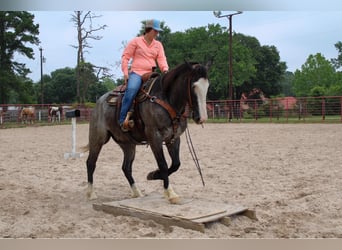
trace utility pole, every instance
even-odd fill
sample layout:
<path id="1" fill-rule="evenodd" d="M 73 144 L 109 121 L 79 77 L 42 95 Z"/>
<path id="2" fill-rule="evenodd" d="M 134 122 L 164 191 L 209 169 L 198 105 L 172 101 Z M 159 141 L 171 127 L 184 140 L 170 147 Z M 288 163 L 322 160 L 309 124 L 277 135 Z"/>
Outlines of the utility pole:
<path id="1" fill-rule="evenodd" d="M 232 18 L 235 14 L 236 15 L 244 13 L 242 11 L 238 11 L 234 13 L 225 15 L 222 15 L 221 11 L 214 11 L 214 16 L 218 18 L 227 17 L 227 18 L 229 22 L 229 65 L 229 75 L 228 90 L 229 110 L 229 121 L 231 121 L 232 117 L 232 110 L 233 104 L 232 106 L 233 96 L 233 79 L 232 60 L 232 44 L 233 46 L 232 39 Z"/>
<path id="2" fill-rule="evenodd" d="M 43 83 L 43 60 L 42 49 L 43 51 L 42 47 L 39 47 L 40 53 L 40 60 L 41 76 L 41 81 L 40 79 L 41 83 L 41 103 L 43 106 L 44 102 L 44 98 Z"/>

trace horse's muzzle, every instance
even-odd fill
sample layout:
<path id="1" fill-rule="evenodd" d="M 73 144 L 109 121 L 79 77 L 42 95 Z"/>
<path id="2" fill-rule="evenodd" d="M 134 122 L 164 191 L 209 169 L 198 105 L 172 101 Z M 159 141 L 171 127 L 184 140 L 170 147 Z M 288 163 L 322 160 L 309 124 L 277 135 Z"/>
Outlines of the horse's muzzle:
<path id="1" fill-rule="evenodd" d="M 194 120 L 196 124 L 203 124 L 207 119 L 200 118 L 199 116 L 197 117 L 193 117 L 193 121 Z"/>

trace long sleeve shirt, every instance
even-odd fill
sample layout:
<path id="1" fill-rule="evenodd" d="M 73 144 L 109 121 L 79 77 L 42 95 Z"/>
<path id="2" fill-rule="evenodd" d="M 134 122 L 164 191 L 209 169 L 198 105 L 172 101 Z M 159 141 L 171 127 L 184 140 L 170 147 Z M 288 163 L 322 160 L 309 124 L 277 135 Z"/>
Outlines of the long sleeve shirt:
<path id="1" fill-rule="evenodd" d="M 168 66 L 164 50 L 162 43 L 154 39 L 149 46 L 143 36 L 139 36 L 134 38 L 129 42 L 122 55 L 122 59 L 121 66 L 124 75 L 128 75 L 129 70 L 128 65 L 131 58 L 132 60 L 131 67 L 131 71 L 135 72 L 136 74 L 141 75 L 152 71 L 152 67 L 156 67 L 156 61 L 161 71 L 168 71 Z"/>

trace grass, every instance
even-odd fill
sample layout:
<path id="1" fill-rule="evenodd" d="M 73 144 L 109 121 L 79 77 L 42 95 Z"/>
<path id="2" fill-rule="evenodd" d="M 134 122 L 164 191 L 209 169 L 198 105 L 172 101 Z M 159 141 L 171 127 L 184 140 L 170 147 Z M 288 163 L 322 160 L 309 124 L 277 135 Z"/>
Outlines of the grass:
<path id="1" fill-rule="evenodd" d="M 322 116 L 309 116 L 311 117 L 307 117 L 299 119 L 298 117 L 282 117 L 276 118 L 278 117 L 273 117 L 272 119 L 269 117 L 262 117 L 257 119 L 253 118 L 242 118 L 240 119 L 234 118 L 229 122 L 231 123 L 290 123 L 294 124 L 299 123 L 342 123 L 341 116 L 325 116 L 325 119 L 322 118 Z M 228 118 L 217 118 L 213 119 L 208 119 L 207 123 L 228 123 L 229 121 Z"/>

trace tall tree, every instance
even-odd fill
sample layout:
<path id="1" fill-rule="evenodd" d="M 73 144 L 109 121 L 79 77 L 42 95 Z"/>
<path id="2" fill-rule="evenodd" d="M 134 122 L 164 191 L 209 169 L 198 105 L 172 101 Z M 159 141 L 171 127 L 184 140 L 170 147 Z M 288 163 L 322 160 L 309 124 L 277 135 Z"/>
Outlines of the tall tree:
<path id="1" fill-rule="evenodd" d="M 101 25 L 97 27 L 93 28 L 93 19 L 101 17 L 92 13 L 91 11 L 87 11 L 84 15 L 83 11 L 75 11 L 72 15 L 72 21 L 77 29 L 77 34 L 78 42 L 77 46 L 72 46 L 77 49 L 77 55 L 76 76 L 77 82 L 76 93 L 76 97 L 78 102 L 84 102 L 86 98 L 86 92 L 81 90 L 81 88 L 86 91 L 89 87 L 90 81 L 83 81 L 82 83 L 82 78 L 86 78 L 82 74 L 82 72 L 87 72 L 87 70 L 83 68 L 86 64 L 84 54 L 87 48 L 92 48 L 89 42 L 90 39 L 95 40 L 99 40 L 103 37 L 93 34 L 99 31 L 104 29 L 108 26 L 104 25 Z M 103 67 L 96 67 L 100 70 L 107 70 Z"/>
<path id="2" fill-rule="evenodd" d="M 77 101 L 75 100 L 76 80 L 75 69 L 67 67 L 66 68 L 58 69 L 52 72 L 50 77 L 44 75 L 45 89 L 45 99 L 47 103 L 71 103 Z"/>
<path id="3" fill-rule="evenodd" d="M 335 46 L 335 47 L 338 51 L 338 57 L 336 59 L 332 59 L 332 61 L 334 64 L 337 70 L 338 69 L 341 67 L 342 67 L 342 42 L 340 41 L 336 43 Z"/>
<path id="4" fill-rule="evenodd" d="M 324 57 L 320 52 L 315 55 L 309 55 L 305 63 L 302 65 L 301 70 L 296 70 L 294 75 L 293 88 L 296 96 L 300 96 L 325 95 L 327 90 L 334 84 L 338 81 L 338 76 L 332 63 Z"/>
<path id="5" fill-rule="evenodd" d="M 25 80 L 27 75 L 30 71 L 25 64 L 15 61 L 14 58 L 15 53 L 23 55 L 31 59 L 34 59 L 34 53 L 32 48 L 27 46 L 29 44 L 38 45 L 39 41 L 38 37 L 39 31 L 39 25 L 34 23 L 34 15 L 25 11 L 12 11 L 6 12 L 2 11 L 0 14 L 0 103 L 4 104 L 7 103 L 11 93 L 16 92 L 18 97 L 22 96 L 19 91 L 22 91 L 26 81 Z"/>

